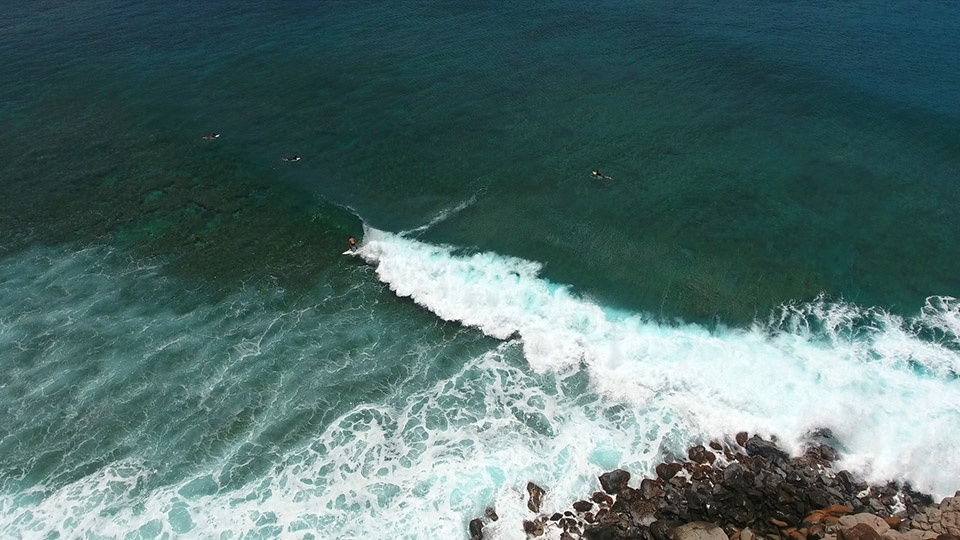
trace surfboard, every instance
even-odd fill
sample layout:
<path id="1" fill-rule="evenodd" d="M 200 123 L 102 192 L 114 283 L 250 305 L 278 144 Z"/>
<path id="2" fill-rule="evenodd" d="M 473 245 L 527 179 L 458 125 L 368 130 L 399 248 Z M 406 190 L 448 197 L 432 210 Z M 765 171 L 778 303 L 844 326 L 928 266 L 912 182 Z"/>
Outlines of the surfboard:
<path id="1" fill-rule="evenodd" d="M 344 255 L 352 255 L 356 253 L 356 251 L 349 249 L 341 253 Z"/>

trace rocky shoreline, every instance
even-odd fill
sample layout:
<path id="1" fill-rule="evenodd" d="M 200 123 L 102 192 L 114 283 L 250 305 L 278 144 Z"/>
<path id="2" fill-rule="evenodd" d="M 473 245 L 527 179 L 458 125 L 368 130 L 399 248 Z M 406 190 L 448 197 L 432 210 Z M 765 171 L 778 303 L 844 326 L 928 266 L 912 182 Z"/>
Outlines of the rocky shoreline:
<path id="1" fill-rule="evenodd" d="M 539 511 L 545 491 L 532 482 L 527 484 L 527 505 L 532 517 L 522 523 L 528 538 L 557 538 L 567 540 L 960 540 L 960 491 L 936 504 L 929 495 L 913 491 L 910 486 L 891 482 L 883 486 L 872 486 L 845 470 L 836 470 L 833 465 L 839 455 L 828 442 L 833 438 L 827 429 L 811 434 L 812 442 L 800 457 L 791 457 L 772 441 L 740 432 L 728 445 L 715 441 L 690 448 L 686 459 L 662 463 L 656 467 L 657 478 L 643 478 L 632 487 L 630 473 L 619 469 L 602 474 L 598 479 L 601 490 L 572 504 L 571 510 L 547 516 Z M 488 509 L 484 517 L 472 520 L 469 525 L 470 540 L 483 540 L 485 526 L 498 519 L 494 509 Z"/>

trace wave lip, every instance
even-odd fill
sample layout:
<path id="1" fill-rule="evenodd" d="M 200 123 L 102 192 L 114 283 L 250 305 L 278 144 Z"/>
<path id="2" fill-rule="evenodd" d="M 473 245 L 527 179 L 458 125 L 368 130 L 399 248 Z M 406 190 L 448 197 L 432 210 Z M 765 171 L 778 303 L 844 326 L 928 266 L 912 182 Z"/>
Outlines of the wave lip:
<path id="1" fill-rule="evenodd" d="M 488 253 L 455 256 L 450 248 L 430 245 L 374 229 L 368 229 L 359 253 L 369 263 L 373 264 L 380 279 L 401 297 L 408 297 L 447 321 L 459 321 L 468 326 L 475 327 L 492 337 L 506 339 L 519 333 L 523 338 L 525 353 L 532 359 L 542 359 L 569 365 L 582 360 L 587 350 L 582 341 L 583 336 L 603 330 L 608 321 L 600 307 L 584 302 L 571 293 L 567 287 L 555 285 L 538 278 L 543 265 L 527 260 Z"/>

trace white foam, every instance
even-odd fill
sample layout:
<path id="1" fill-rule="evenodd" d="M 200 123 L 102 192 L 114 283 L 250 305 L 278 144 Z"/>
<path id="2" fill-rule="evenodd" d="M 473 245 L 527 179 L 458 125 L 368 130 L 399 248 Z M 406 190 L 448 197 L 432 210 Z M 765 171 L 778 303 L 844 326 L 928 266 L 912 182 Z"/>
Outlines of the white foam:
<path id="1" fill-rule="evenodd" d="M 373 402 L 357 400 L 304 443 L 274 447 L 257 442 L 299 413 L 297 400 L 324 390 L 313 381 L 297 380 L 283 392 L 265 392 L 263 412 L 227 448 L 187 469 L 184 477 L 159 481 L 148 459 L 130 456 L 66 483 L 41 482 L 28 493 L 0 491 L 0 533 L 26 538 L 96 537 L 457 538 L 465 537 L 468 522 L 492 505 L 502 518 L 488 527 L 487 539 L 525 539 L 521 522 L 533 516 L 525 507 L 525 483 L 532 480 L 548 490 L 543 513 L 562 510 L 597 487 L 596 475 L 617 466 L 647 476 L 658 461 L 693 444 L 743 430 L 778 436 L 787 447 L 797 450 L 809 428 L 830 427 L 844 448 L 844 464 L 878 481 L 902 478 L 940 498 L 960 486 L 960 465 L 952 446 L 960 425 L 956 337 L 957 301 L 933 297 L 916 318 L 905 321 L 882 311 L 820 301 L 786 307 L 769 322 L 750 328 L 709 332 L 700 326 L 664 326 L 642 316 L 603 308 L 539 277 L 538 263 L 490 254 L 457 255 L 456 251 L 371 229 L 359 251 L 384 283 L 445 319 L 460 321 L 499 338 L 520 335 L 489 352 L 445 358 L 459 368 L 425 383 L 420 370 L 412 370 Z M 462 348 L 401 341 L 411 329 L 386 337 L 375 333 L 370 340 L 399 343 L 382 349 L 335 334 L 368 317 L 363 287 L 343 296 L 330 320 L 353 318 L 334 329 L 320 307 L 278 316 L 256 290 L 182 316 L 133 310 L 107 316 L 95 328 L 138 341 L 136 326 L 155 325 L 146 349 L 174 353 L 197 349 L 198 359 L 230 358 L 198 373 L 190 390 L 212 414 L 222 413 L 224 388 L 245 389 L 244 371 L 280 355 L 296 354 L 303 361 L 327 362 L 332 351 L 319 343 L 347 338 L 360 349 L 332 367 L 328 376 L 402 356 L 423 364 Z M 84 313 L 110 309 L 121 288 L 106 267 L 70 305 Z M 63 310 L 51 290 L 72 287 L 69 269 L 54 261 L 42 279 L 51 282 L 30 320 L 43 320 L 46 310 Z M 242 483 L 221 484 L 250 455 L 271 454 L 269 468 Z M 13 312 L 0 318 L 0 338 L 18 341 L 21 318 Z M 155 274 L 131 268 L 129 278 L 156 284 Z M 150 395 L 163 385 L 131 388 L 127 397 Z M 39 280 L 18 267 L 8 275 Z"/>
<path id="2" fill-rule="evenodd" d="M 26 538 L 43 538 L 54 531 L 71 538 L 89 533 L 118 538 L 132 531 L 149 531 L 147 536 L 236 537 L 247 535 L 286 538 L 309 532 L 324 538 L 463 538 L 470 518 L 482 515 L 486 505 L 495 506 L 502 519 L 489 528 L 488 538 L 524 539 L 521 522 L 531 516 L 525 505 L 525 483 L 530 479 L 550 489 L 542 511 L 563 511 L 602 470 L 621 464 L 640 470 L 660 452 L 661 442 L 675 425 L 644 424 L 645 419 L 629 413 L 611 413 L 601 401 L 579 399 L 550 391 L 517 364 L 516 348 L 508 345 L 467 362 L 456 374 L 420 391 L 383 403 L 362 403 L 339 417 L 307 447 L 287 452 L 270 474 L 237 489 L 222 489 L 217 481 L 225 469 L 202 470 L 176 484 L 140 494 L 134 491 L 154 472 L 138 463 L 117 463 L 48 493 L 31 505 L 0 494 L 0 508 L 11 530 Z M 572 408 L 572 398 L 581 402 Z"/>
<path id="3" fill-rule="evenodd" d="M 565 373 L 582 364 L 588 371 L 593 389 L 612 401 L 646 409 L 655 403 L 684 418 L 691 432 L 703 437 L 720 437 L 743 429 L 778 436 L 782 443 L 797 450 L 809 429 L 830 427 L 847 449 L 843 463 L 873 480 L 904 479 L 916 487 L 940 495 L 953 492 L 960 483 L 960 456 L 951 450 L 960 427 L 960 356 L 957 351 L 957 302 L 949 298 L 931 299 L 914 321 L 906 322 L 879 309 L 863 310 L 851 304 L 818 302 L 784 308 L 781 318 L 747 330 L 708 331 L 698 326 L 664 326 L 638 315 L 612 311 L 572 295 L 568 289 L 538 278 L 539 264 L 485 252 L 459 256 L 450 248 L 425 244 L 381 231 L 369 230 L 359 253 L 376 268 L 377 276 L 399 295 L 408 297 L 446 320 L 459 321 L 500 339 L 518 333 L 523 339 L 525 358 L 536 371 Z M 941 333 L 938 341 L 921 338 L 915 327 L 934 327 Z"/>

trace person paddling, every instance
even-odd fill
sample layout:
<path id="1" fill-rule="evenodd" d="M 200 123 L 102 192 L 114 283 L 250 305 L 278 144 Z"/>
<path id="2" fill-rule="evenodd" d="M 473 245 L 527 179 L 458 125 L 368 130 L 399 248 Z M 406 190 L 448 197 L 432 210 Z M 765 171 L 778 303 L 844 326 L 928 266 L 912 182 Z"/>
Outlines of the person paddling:
<path id="1" fill-rule="evenodd" d="M 301 160 L 301 157 L 297 155 L 292 155 L 294 156 L 280 158 L 283 160 L 281 161 L 290 162 L 296 162 Z"/>
<path id="2" fill-rule="evenodd" d="M 592 177 L 599 178 L 607 180 L 612 180 L 612 176 L 606 175 L 602 173 L 598 170 L 593 170 L 591 173 Z"/>
<path id="3" fill-rule="evenodd" d="M 202 137 L 203 140 L 211 140 L 216 139 L 220 137 L 220 133 L 213 133 L 215 134 L 207 135 Z"/>

